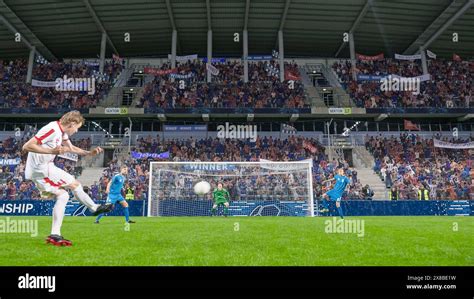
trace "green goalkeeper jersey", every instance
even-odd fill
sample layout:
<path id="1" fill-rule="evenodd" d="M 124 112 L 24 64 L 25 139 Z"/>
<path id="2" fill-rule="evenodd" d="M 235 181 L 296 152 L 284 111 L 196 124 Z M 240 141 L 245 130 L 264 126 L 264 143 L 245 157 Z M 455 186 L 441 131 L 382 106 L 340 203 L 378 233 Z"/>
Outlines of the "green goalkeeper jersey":
<path id="1" fill-rule="evenodd" d="M 220 190 L 216 188 L 213 192 L 213 198 L 214 202 L 218 203 L 219 202 L 227 202 L 230 200 L 230 196 L 229 192 L 225 189 Z"/>

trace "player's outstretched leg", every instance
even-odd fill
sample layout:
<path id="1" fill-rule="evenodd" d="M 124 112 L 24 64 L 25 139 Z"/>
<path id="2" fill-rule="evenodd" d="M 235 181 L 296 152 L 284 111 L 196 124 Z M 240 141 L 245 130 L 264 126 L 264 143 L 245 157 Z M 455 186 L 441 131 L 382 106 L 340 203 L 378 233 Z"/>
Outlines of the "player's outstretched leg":
<path id="1" fill-rule="evenodd" d="M 87 193 L 85 193 L 81 184 L 77 180 L 72 183 L 68 186 L 72 189 L 74 196 L 91 211 L 93 216 L 96 216 L 100 214 L 109 212 L 113 209 L 113 205 L 109 204 L 105 204 L 99 205 L 94 203 Z"/>
<path id="2" fill-rule="evenodd" d="M 212 207 L 211 212 L 211 216 L 215 216 L 217 211 L 217 206 L 215 203 Z"/>
<path id="3" fill-rule="evenodd" d="M 95 212 L 92 213 L 93 216 L 95 216 L 106 213 L 110 212 L 113 208 L 113 204 L 107 203 L 99 205 L 98 206 L 95 211 Z"/>
<path id="4" fill-rule="evenodd" d="M 344 217 L 341 205 L 340 206 L 340 201 L 338 201 L 340 200 L 336 201 L 336 206 L 339 214 L 342 220 L 343 218 L 344 220 Z"/>
<path id="5" fill-rule="evenodd" d="M 109 212 L 114 208 L 115 201 L 114 203 L 113 201 L 111 202 L 108 198 L 105 205 L 101 205 L 98 207 L 98 211 L 99 210 L 103 208 L 106 208 L 108 213 Z M 106 215 L 106 213 L 102 213 L 98 215 L 95 221 L 96 224 L 99 224 L 100 219 Z M 97 210 L 96 212 L 92 214 L 95 215 L 97 214 Z"/>

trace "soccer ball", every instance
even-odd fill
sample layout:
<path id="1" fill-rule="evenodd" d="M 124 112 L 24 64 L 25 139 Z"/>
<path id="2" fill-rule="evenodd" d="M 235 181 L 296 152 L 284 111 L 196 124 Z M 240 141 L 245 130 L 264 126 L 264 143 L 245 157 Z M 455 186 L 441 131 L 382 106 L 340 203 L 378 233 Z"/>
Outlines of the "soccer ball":
<path id="1" fill-rule="evenodd" d="M 211 189 L 211 185 L 208 182 L 204 181 L 199 181 L 194 187 L 194 192 L 198 195 L 204 195 L 208 193 Z"/>

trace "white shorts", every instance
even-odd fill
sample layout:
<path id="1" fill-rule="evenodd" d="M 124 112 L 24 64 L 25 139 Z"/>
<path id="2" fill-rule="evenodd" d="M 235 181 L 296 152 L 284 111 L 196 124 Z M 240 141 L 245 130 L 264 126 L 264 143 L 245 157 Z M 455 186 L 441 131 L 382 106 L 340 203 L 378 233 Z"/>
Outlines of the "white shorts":
<path id="1" fill-rule="evenodd" d="M 49 197 L 54 196 L 59 194 L 58 192 L 61 188 L 74 182 L 75 178 L 70 174 L 54 165 L 54 163 L 48 163 L 44 171 L 38 170 L 34 170 L 28 173 L 27 178 L 32 180 L 40 191 L 42 196 Z"/>

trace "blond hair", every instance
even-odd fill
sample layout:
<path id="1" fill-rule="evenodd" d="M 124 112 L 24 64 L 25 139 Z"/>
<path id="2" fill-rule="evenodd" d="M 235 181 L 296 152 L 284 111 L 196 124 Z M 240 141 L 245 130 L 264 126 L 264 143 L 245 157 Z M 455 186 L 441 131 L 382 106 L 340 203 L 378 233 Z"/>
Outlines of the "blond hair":
<path id="1" fill-rule="evenodd" d="M 63 115 L 60 120 L 61 124 L 66 125 L 71 124 L 69 123 L 74 123 L 83 125 L 85 123 L 85 119 L 84 118 L 79 111 L 73 110 L 75 111 L 71 111 Z"/>

